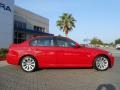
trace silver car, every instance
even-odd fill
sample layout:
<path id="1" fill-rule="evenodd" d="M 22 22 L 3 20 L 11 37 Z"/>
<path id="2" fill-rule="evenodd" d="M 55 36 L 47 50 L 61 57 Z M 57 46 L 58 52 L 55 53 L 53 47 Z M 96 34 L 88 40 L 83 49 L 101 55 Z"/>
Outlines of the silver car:
<path id="1" fill-rule="evenodd" d="M 116 47 L 116 49 L 120 49 L 120 44 L 117 44 Z"/>

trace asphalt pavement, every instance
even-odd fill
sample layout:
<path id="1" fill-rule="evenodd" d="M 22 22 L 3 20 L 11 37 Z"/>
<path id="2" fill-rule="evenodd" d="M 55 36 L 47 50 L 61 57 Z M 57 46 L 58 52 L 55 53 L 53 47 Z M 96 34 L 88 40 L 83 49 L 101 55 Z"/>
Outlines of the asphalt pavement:
<path id="1" fill-rule="evenodd" d="M 39 70 L 35 72 L 29 73 L 27 73 L 21 70 L 20 67 L 12 65 L 8 65 L 5 61 L 1 61 L 0 64 L 0 90 L 120 90 L 120 57 L 119 59 L 120 54 L 119 51 L 114 50 L 110 49 L 109 51 L 111 51 L 115 56 L 115 63 L 113 67 L 114 68 L 109 69 L 106 71 L 97 71 L 93 69 L 45 69 Z M 117 55 L 116 53 L 117 51 Z"/>

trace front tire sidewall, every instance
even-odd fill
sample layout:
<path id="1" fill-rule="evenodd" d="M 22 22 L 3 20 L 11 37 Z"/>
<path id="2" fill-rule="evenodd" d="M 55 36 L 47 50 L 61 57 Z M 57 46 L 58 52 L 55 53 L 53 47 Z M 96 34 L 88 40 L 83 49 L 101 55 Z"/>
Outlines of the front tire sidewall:
<path id="1" fill-rule="evenodd" d="M 21 69 L 26 72 L 34 72 L 37 68 L 37 64 L 36 59 L 31 56 L 26 56 L 22 58 L 20 64 Z M 35 64 L 35 66 L 32 70 L 28 71 L 24 69 L 22 65 L 23 61 L 26 57 L 31 58 L 34 60 Z"/>
<path id="2" fill-rule="evenodd" d="M 103 56 L 98 56 L 97 58 L 96 56 L 94 63 L 93 68 L 97 70 L 98 71 L 106 71 L 109 67 L 109 63 L 110 65 L 109 60 L 107 57 Z M 99 58 L 102 57 L 106 58 L 108 62 L 108 66 L 104 69 L 101 69 L 97 67 L 96 62 L 98 58 Z"/>

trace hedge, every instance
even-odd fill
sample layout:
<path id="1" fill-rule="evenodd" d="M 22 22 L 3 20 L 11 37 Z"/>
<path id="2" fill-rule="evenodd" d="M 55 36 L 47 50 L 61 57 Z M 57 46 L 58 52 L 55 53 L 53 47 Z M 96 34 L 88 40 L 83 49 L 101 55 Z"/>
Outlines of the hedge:
<path id="1" fill-rule="evenodd" d="M 0 58 L 6 58 L 6 55 L 8 51 L 9 50 L 5 48 L 1 48 L 0 51 Z"/>

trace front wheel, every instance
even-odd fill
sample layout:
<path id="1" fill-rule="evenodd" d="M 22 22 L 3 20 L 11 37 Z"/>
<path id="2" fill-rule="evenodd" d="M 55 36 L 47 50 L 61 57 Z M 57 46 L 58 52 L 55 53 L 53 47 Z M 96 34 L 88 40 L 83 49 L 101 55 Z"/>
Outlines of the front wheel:
<path id="1" fill-rule="evenodd" d="M 33 57 L 29 56 L 26 56 L 22 58 L 20 65 L 23 70 L 27 72 L 33 72 L 37 67 L 37 63 L 35 59 Z"/>
<path id="2" fill-rule="evenodd" d="M 99 71 L 104 71 L 108 69 L 109 67 L 109 59 L 107 57 L 103 56 L 98 56 L 95 60 L 94 64 L 94 68 Z"/>

